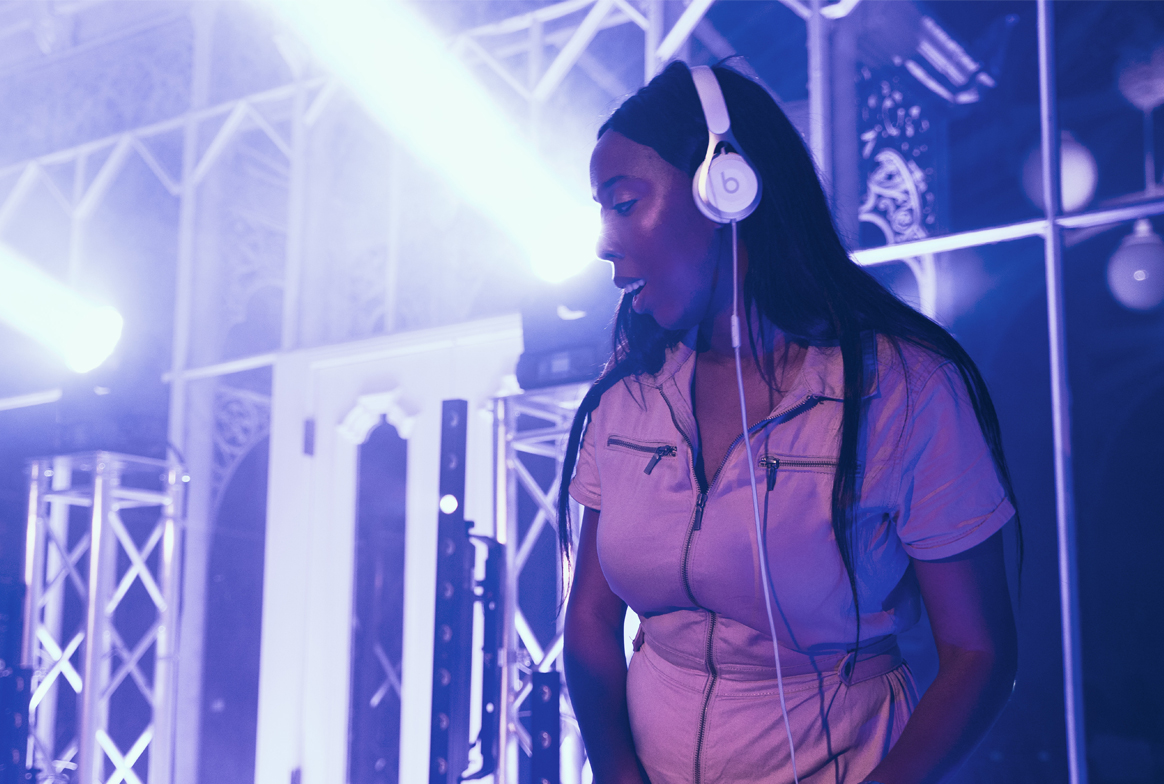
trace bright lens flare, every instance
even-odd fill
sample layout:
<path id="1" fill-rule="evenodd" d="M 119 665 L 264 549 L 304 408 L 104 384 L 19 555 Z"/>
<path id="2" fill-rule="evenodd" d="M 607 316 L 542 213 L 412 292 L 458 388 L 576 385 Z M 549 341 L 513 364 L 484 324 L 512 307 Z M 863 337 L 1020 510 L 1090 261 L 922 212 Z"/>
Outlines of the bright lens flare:
<path id="1" fill-rule="evenodd" d="M 428 25 L 407 5 L 396 0 L 269 0 L 311 48 L 316 56 L 360 98 L 368 111 L 419 159 L 454 186 L 470 204 L 497 223 L 528 253 L 533 272 L 547 281 L 557 282 L 573 276 L 592 260 L 598 225 L 592 205 L 566 189 L 550 172 L 469 72 Z"/>
<path id="2" fill-rule="evenodd" d="M 124 320 L 114 308 L 93 303 L 0 243 L 0 319 L 62 357 L 69 368 L 78 373 L 85 373 L 96 368 L 109 357 L 121 336 Z"/>

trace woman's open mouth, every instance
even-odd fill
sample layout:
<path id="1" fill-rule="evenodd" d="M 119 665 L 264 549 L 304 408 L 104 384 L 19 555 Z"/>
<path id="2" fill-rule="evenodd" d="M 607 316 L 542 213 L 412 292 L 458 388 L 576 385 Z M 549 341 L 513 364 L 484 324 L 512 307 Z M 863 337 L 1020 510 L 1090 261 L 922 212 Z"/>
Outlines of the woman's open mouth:
<path id="1" fill-rule="evenodd" d="M 642 279 L 638 279 L 623 287 L 622 292 L 627 296 L 633 296 L 632 305 L 636 312 L 641 312 L 638 307 L 638 300 L 640 297 L 642 288 L 646 282 Z"/>

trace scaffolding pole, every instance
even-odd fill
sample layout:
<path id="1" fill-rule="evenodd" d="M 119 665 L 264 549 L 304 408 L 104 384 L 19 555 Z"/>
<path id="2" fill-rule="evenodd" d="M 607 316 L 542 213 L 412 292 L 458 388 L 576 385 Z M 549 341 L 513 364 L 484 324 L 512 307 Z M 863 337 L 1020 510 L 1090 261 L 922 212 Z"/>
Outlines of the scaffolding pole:
<path id="1" fill-rule="evenodd" d="M 1054 15 L 1050 0 L 1037 0 L 1042 177 L 1042 189 L 1046 215 L 1045 263 L 1050 362 L 1059 582 L 1063 661 L 1067 752 L 1070 784 L 1086 784 L 1088 779 L 1086 766 L 1075 532 L 1075 518 L 1067 362 L 1063 299 L 1061 229 L 1057 221 L 1060 210 L 1060 165 L 1054 49 Z"/>

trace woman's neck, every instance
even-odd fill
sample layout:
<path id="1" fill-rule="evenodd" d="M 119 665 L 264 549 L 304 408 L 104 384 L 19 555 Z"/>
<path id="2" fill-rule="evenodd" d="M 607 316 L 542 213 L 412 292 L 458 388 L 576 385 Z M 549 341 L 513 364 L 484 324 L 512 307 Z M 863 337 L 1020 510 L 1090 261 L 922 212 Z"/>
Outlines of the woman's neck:
<path id="1" fill-rule="evenodd" d="M 791 366 L 799 367 L 803 352 L 801 344 L 794 339 L 790 339 L 780 328 L 764 317 L 753 302 L 748 318 L 741 313 L 740 323 L 741 337 L 741 356 L 746 374 L 754 369 L 779 383 Z M 731 310 L 728 306 L 702 321 L 696 333 L 694 348 L 701 362 L 716 364 L 734 363 L 734 351 L 731 341 Z M 751 334 L 750 342 L 747 333 L 750 328 Z M 753 355 L 752 345 L 757 348 Z M 757 365 L 757 358 L 763 367 Z"/>
<path id="2" fill-rule="evenodd" d="M 731 324 L 731 307 L 730 300 L 727 307 L 718 309 L 702 321 L 697 330 L 695 350 L 700 354 L 705 355 L 712 361 L 731 361 L 734 357 L 734 350 L 732 345 Z M 741 317 L 741 332 L 747 328 L 747 319 Z"/>

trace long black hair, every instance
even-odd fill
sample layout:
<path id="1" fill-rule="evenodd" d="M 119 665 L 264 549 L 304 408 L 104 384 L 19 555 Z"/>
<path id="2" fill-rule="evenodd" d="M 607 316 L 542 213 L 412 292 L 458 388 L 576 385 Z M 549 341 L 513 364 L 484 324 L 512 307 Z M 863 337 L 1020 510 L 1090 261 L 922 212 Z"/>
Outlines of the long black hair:
<path id="1" fill-rule="evenodd" d="M 733 132 L 758 172 L 765 188 L 756 212 L 739 224 L 740 237 L 749 254 L 743 289 L 746 315 L 756 309 L 764 319 L 797 341 L 839 345 L 843 366 L 844 389 L 840 451 L 834 477 L 831 502 L 832 529 L 857 604 L 853 518 L 857 487 L 858 437 L 861 424 L 861 401 L 865 383 L 864 339 L 872 334 L 887 337 L 901 354 L 902 342 L 918 346 L 953 363 L 961 375 L 1008 499 L 1016 503 L 1004 454 L 997 414 L 979 370 L 964 349 L 944 328 L 899 300 L 850 258 L 838 235 L 811 157 L 801 137 L 764 87 L 721 64 L 713 68 L 728 107 Z M 666 161 L 692 177 L 706 154 L 708 130 L 688 66 L 678 61 L 671 64 L 634 95 L 627 99 L 600 128 L 598 137 L 611 130 L 654 150 Z M 606 391 L 622 379 L 660 371 L 668 348 L 675 346 L 684 333 L 664 330 L 649 316 L 635 313 L 625 294 L 615 316 L 612 362 L 582 400 L 569 435 L 558 497 L 559 540 L 564 557 L 569 558 L 572 540 L 568 491 L 585 422 Z M 751 350 L 762 370 L 755 339 Z M 774 387 L 776 379 L 766 372 L 765 380 Z"/>

